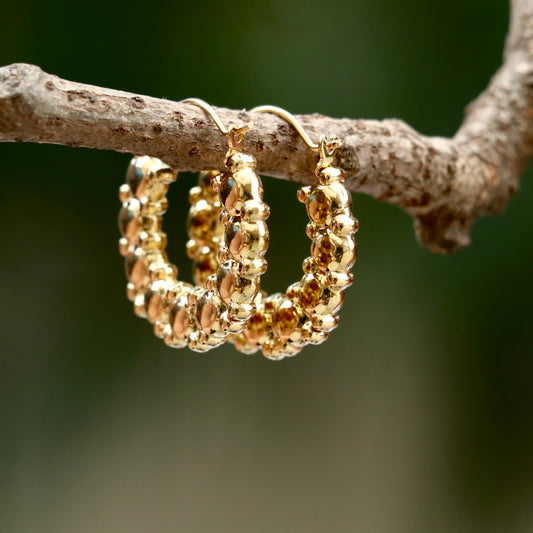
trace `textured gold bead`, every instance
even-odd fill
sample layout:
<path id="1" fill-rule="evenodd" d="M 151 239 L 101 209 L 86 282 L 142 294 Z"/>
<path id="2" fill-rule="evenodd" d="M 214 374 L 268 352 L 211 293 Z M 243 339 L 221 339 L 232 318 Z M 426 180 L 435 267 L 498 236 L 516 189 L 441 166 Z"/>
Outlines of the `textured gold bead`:
<path id="1" fill-rule="evenodd" d="M 133 239 L 137 237 L 139 226 L 138 216 L 141 210 L 141 204 L 139 200 L 134 197 L 123 204 L 119 217 L 119 226 L 122 236 L 126 237 L 130 243 L 133 243 Z"/>
<path id="2" fill-rule="evenodd" d="M 123 237 L 119 239 L 119 253 L 124 257 L 129 253 L 130 249 L 130 245 L 128 239 L 124 237 Z"/>
<path id="3" fill-rule="evenodd" d="M 305 275 L 300 283 L 299 296 L 299 300 L 302 306 L 307 313 L 312 314 L 314 310 L 321 300 L 323 289 L 319 282 L 313 274 L 310 273 Z"/>
<path id="4" fill-rule="evenodd" d="M 165 262 L 151 262 L 148 268 L 148 271 L 151 281 L 154 282 L 161 280 L 166 280 L 173 281 L 177 278 L 178 270 L 176 266 L 172 264 Z"/>
<path id="5" fill-rule="evenodd" d="M 138 295 L 135 299 L 133 303 L 134 311 L 136 315 L 142 318 L 146 318 L 147 316 L 144 300 L 144 295 Z"/>
<path id="6" fill-rule="evenodd" d="M 266 272 L 267 268 L 267 261 L 261 257 L 260 259 L 243 259 L 240 264 L 238 271 L 239 275 L 246 277 L 252 277 L 259 276 Z"/>
<path id="7" fill-rule="evenodd" d="M 306 342 L 312 344 L 316 344 L 314 345 L 320 344 L 325 341 L 328 337 L 328 332 L 322 331 L 317 330 L 313 327 L 312 322 L 307 322 L 303 327 L 304 335 Z"/>
<path id="8" fill-rule="evenodd" d="M 132 282 L 128 282 L 127 284 L 127 288 L 126 293 L 127 291 L 127 297 L 130 301 L 134 301 L 138 294 L 138 290 Z"/>
<path id="9" fill-rule="evenodd" d="M 332 315 L 315 315 L 312 320 L 312 325 L 315 330 L 323 332 L 329 332 L 336 328 L 339 322 L 339 317 L 336 315 L 330 314 Z"/>
<path id="10" fill-rule="evenodd" d="M 293 303 L 289 300 L 283 300 L 276 310 L 274 317 L 274 327 L 277 334 L 281 341 L 287 341 L 297 328 L 300 316 Z"/>
<path id="11" fill-rule="evenodd" d="M 326 277 L 326 284 L 330 289 L 339 290 L 344 290 L 353 284 L 354 277 L 353 272 L 344 272 L 340 273 L 336 272 L 329 272 Z"/>
<path id="12" fill-rule="evenodd" d="M 189 305 L 187 295 L 182 295 L 174 300 L 169 311 L 169 322 L 173 331 L 173 341 L 175 344 L 179 340 L 184 342 L 179 347 L 187 345 L 187 337 L 192 329 L 191 318 L 189 310 Z"/>
<path id="13" fill-rule="evenodd" d="M 353 234 L 357 231 L 358 225 L 358 221 L 354 218 L 348 215 L 344 214 L 340 214 L 333 219 L 331 227 L 333 233 L 339 236 L 347 236 Z"/>
<path id="14" fill-rule="evenodd" d="M 119 199 L 120 201 L 125 202 L 129 200 L 132 196 L 131 188 L 128 184 L 124 184 L 120 186 L 119 191 Z"/>
<path id="15" fill-rule="evenodd" d="M 138 289 L 142 289 L 149 283 L 149 279 L 147 267 L 145 260 L 145 252 L 140 248 L 136 248 L 126 256 L 126 275 L 129 281 Z"/>
<path id="16" fill-rule="evenodd" d="M 182 339 L 178 337 L 171 331 L 171 333 L 164 338 L 164 341 L 169 347 L 174 348 L 182 348 L 187 346 L 188 342 L 187 338 L 183 339 Z"/>

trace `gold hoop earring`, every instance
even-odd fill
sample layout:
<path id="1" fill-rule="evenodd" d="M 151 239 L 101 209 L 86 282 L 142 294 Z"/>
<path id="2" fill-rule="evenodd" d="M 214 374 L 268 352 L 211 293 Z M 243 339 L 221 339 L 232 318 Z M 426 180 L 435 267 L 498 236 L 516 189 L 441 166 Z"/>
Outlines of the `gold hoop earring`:
<path id="1" fill-rule="evenodd" d="M 148 156 L 134 157 L 127 172 L 127 183 L 121 186 L 119 196 L 123 204 L 119 219 L 119 224 L 122 236 L 119 242 L 120 253 L 126 257 L 127 297 L 133 301 L 136 314 L 149 320 L 154 326 L 154 332 L 170 346 L 180 348 L 188 345 L 193 351 L 204 352 L 223 343 L 229 335 L 242 331 L 255 309 L 254 302 L 259 290 L 261 274 L 267 269 L 264 255 L 268 246 L 268 229 L 265 222 L 269 212 L 268 206 L 262 201 L 263 191 L 261 181 L 255 170 L 255 157 L 243 152 L 244 135 L 253 125 L 226 128 L 212 107 L 198 98 L 183 101 L 200 107 L 212 117 L 220 131 L 227 136 L 229 148 L 225 159 L 223 173 L 217 173 L 212 182 L 218 192 L 222 214 L 222 223 L 226 230 L 216 272 L 204 278 L 203 286 L 194 286 L 177 280 L 177 268 L 169 262 L 165 250 L 167 238 L 162 231 L 162 217 L 167 208 L 166 194 L 170 183 L 176 180 L 177 172 L 158 159 Z M 232 243 L 237 238 L 245 243 L 240 249 L 240 254 L 232 253 Z"/>
<path id="2" fill-rule="evenodd" d="M 358 222 L 351 213 L 351 196 L 344 186 L 345 175 L 339 167 L 333 165 L 336 149 L 342 144 L 338 138 L 321 136 L 319 144 L 314 144 L 294 116 L 282 109 L 274 106 L 262 106 L 250 112 L 271 112 L 279 115 L 293 125 L 311 149 L 319 152 L 319 159 L 315 170 L 319 180 L 317 185 L 302 187 L 298 192 L 298 199 L 306 205 L 309 221 L 306 231 L 312 241 L 311 254 L 303 263 L 304 274 L 300 281 L 290 286 L 285 293 L 268 296 L 259 293 L 256 300 L 256 311 L 242 332 L 231 337 L 237 349 L 245 353 L 254 353 L 261 347 L 265 356 L 272 359 L 280 359 L 297 354 L 306 344 L 320 344 L 339 323 L 338 313 L 343 302 L 344 290 L 352 284 L 353 276 L 350 270 L 356 260 L 356 246 L 354 235 L 358 228 Z M 198 237 L 213 258 L 220 243 L 220 227 L 215 226 L 203 227 Z M 196 267 L 206 274 L 216 268 L 216 261 L 202 261 L 199 257 L 191 255 L 196 261 Z M 199 189 L 208 190 L 206 185 L 212 177 L 208 174 L 203 174 Z M 190 197 L 192 220 L 197 206 L 195 192 Z"/>

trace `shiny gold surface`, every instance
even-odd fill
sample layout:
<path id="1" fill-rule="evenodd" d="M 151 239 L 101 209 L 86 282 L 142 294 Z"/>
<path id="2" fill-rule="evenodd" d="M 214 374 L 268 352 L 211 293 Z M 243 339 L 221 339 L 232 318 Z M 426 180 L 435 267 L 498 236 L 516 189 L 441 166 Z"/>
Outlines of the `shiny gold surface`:
<path id="1" fill-rule="evenodd" d="M 339 322 L 338 314 L 344 298 L 344 290 L 353 282 L 353 275 L 349 272 L 356 259 L 356 246 L 354 236 L 358 223 L 351 213 L 351 198 L 343 184 L 345 178 L 342 170 L 321 159 L 317 167 L 319 184 L 299 189 L 298 199 L 305 203 L 310 222 L 306 231 L 312 241 L 311 254 L 303 263 L 304 275 L 299 282 L 289 287 L 285 293 L 265 297 L 258 294 L 256 315 L 243 332 L 235 337 L 236 348 L 246 353 L 252 353 L 261 347 L 264 355 L 272 359 L 279 359 L 297 354 L 306 344 L 317 344 L 323 342 Z"/>
<path id="2" fill-rule="evenodd" d="M 177 280 L 177 268 L 169 263 L 165 251 L 167 239 L 162 230 L 162 217 L 166 210 L 168 185 L 177 179 L 177 173 L 157 159 L 146 156 L 133 158 L 127 174 L 127 183 L 119 188 L 119 198 L 124 203 L 118 220 L 121 233 L 118 250 L 126 257 L 127 293 L 136 313 L 153 324 L 155 334 L 172 347 L 188 346 L 195 351 L 206 351 L 223 343 L 229 335 L 239 350 L 251 354 L 261 348 L 266 357 L 276 360 L 297 354 L 305 345 L 322 343 L 339 322 L 338 314 L 344 299 L 344 290 L 352 284 L 353 276 L 350 271 L 356 259 L 355 233 L 359 226 L 351 211 L 351 196 L 344 186 L 345 172 L 333 165 L 336 149 L 342 144 L 339 138 L 322 136 L 318 145 L 314 145 L 301 126 L 291 114 L 279 108 L 264 106 L 254 111 L 277 113 L 293 124 L 311 149 L 320 153 L 316 169 L 318 184 L 300 188 L 297 198 L 305 204 L 309 219 L 305 232 L 311 240 L 311 255 L 303 261 L 303 277 L 284 292 L 267 296 L 260 291 L 260 276 L 268 268 L 264 256 L 269 244 L 269 235 L 266 223 L 270 210 L 263 200 L 262 182 L 255 171 L 256 158 L 242 152 L 245 134 L 253 125 L 226 128 L 208 103 L 191 98 L 188 103 L 200 106 L 214 119 L 218 127 L 228 138 L 229 147 L 223 172 L 209 171 L 200 173 L 198 185 L 192 188 L 189 195 L 191 206 L 189 211 L 187 253 L 194 262 L 195 287 Z"/>
<path id="3" fill-rule="evenodd" d="M 290 286 L 284 294 L 277 293 L 270 296 L 258 292 L 255 301 L 256 312 L 248 321 L 244 330 L 231 338 L 238 350 L 250 354 L 261 348 L 266 358 L 277 359 L 297 354 L 306 344 L 318 344 L 327 339 L 328 335 L 339 323 L 338 313 L 344 300 L 344 290 L 353 283 L 353 275 L 350 271 L 356 259 L 356 245 L 354 235 L 358 228 L 358 222 L 351 213 L 351 196 L 344 186 L 345 175 L 341 169 L 333 165 L 335 150 L 339 143 L 339 139 L 323 137 L 318 145 L 311 146 L 321 153 L 316 169 L 318 184 L 299 189 L 298 198 L 306 207 L 309 219 L 306 232 L 311 241 L 311 255 L 303 261 L 304 274 L 300 281 Z M 191 190 L 191 208 L 189 220 L 189 234 L 196 237 L 187 246 L 194 261 L 199 281 L 215 272 L 220 262 L 225 261 L 228 251 L 233 257 L 243 259 L 257 257 L 257 251 L 265 247 L 268 233 L 262 231 L 262 225 L 257 226 L 255 231 L 248 229 L 246 221 L 227 223 L 225 231 L 226 248 L 220 248 L 222 223 L 227 220 L 205 182 L 216 178 L 202 173 L 199 186 Z M 219 179 L 220 197 L 225 202 L 227 212 L 242 213 L 244 208 L 249 220 L 259 215 L 258 207 L 247 202 L 244 207 L 240 199 L 247 194 L 244 190 L 240 196 L 228 183 L 228 176 Z M 225 269 L 223 279 L 217 281 L 220 296 L 226 301 L 236 294 L 254 294 L 255 286 L 247 292 L 235 293 L 235 275 Z M 256 259 L 257 269 L 262 268 L 263 260 Z M 207 210 L 205 203 L 215 207 L 212 212 Z M 209 217 L 202 218 L 196 213 L 208 213 Z"/>
<path id="4" fill-rule="evenodd" d="M 190 196 L 192 205 L 189 215 L 187 253 L 194 261 L 196 287 L 177 280 L 177 267 L 169 263 L 165 250 L 167 239 L 161 230 L 162 218 L 167 206 L 166 196 L 169 184 L 177 179 L 177 173 L 156 158 L 145 156 L 133 158 L 127 174 L 127 183 L 119 188 L 119 197 L 123 204 L 119 218 L 119 225 L 122 236 L 119 242 L 119 251 L 126 259 L 127 293 L 137 315 L 146 318 L 154 327 L 154 333 L 172 347 L 189 346 L 192 350 L 203 352 L 222 344 L 229 335 L 241 332 L 255 310 L 254 302 L 259 290 L 259 278 L 266 268 L 264 257 L 268 244 L 268 229 L 265 222 L 270 209 L 262 201 L 262 186 L 259 176 L 255 172 L 255 159 L 251 156 L 229 148 L 224 173 L 206 172 L 200 174 L 199 185 L 191 190 Z M 236 139 L 229 139 L 230 146 L 237 144 Z"/>

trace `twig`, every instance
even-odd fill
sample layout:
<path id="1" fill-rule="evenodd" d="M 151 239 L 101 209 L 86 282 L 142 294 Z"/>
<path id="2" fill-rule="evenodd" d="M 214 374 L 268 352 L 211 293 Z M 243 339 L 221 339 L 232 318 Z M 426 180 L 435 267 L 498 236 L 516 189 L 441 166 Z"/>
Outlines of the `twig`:
<path id="1" fill-rule="evenodd" d="M 315 114 L 298 117 L 314 139 L 322 133 L 336 134 L 345 140 L 338 161 L 348 174 L 347 185 L 353 192 L 362 192 L 405 209 L 415 220 L 416 233 L 422 245 L 435 252 L 447 253 L 468 244 L 470 226 L 480 215 L 500 213 L 518 186 L 520 175 L 533 152 L 533 0 L 511 0 L 511 21 L 504 54 L 504 62 L 486 89 L 467 109 L 463 123 L 453 139 L 423 136 L 402 121 L 334 119 Z M 227 145 L 225 139 L 203 111 L 190 105 L 67 81 L 43 72 L 39 67 L 25 64 L 15 64 L 0 68 L 0 141 L 49 143 L 112 150 L 159 157 L 180 171 L 193 171 L 220 167 Z M 309 184 L 315 179 L 313 171 L 316 157 L 283 120 L 275 116 L 217 108 L 225 123 L 241 124 L 252 119 L 256 127 L 247 135 L 247 146 L 257 158 L 260 172 L 267 175 Z"/>

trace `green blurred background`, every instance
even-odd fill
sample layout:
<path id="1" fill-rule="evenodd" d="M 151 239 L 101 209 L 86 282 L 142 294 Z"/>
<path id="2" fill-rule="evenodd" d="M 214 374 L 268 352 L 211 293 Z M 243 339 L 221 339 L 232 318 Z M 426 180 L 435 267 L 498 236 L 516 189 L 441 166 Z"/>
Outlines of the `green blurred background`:
<path id="1" fill-rule="evenodd" d="M 170 349 L 152 335 L 149 325 L 135 317 L 125 295 L 124 263 L 117 250 L 117 189 L 124 179 L 129 155 L 45 145 L 0 144 L 2 167 L 0 237 L 0 532 L 273 532 L 524 532 L 533 530 L 533 228 L 531 212 L 533 180 L 529 170 L 504 215 L 475 223 L 472 246 L 450 257 L 434 256 L 417 246 L 409 217 L 397 208 L 354 194 L 354 211 L 361 221 L 356 282 L 347 294 L 340 326 L 326 343 L 280 363 L 238 353 L 230 346 L 202 355 Z M 297 113 L 319 112 L 333 116 L 403 119 L 425 134 L 450 135 L 458 128 L 465 105 L 481 91 L 500 63 L 509 9 L 505 0 L 381 0 L 233 2 L 36 2 L 11 2 L 2 6 L 0 64 L 26 61 L 67 79 L 176 100 L 197 95 L 216 105 L 240 108 L 271 102 Z M 308 252 L 305 211 L 295 199 L 296 185 L 265 178 L 266 201 L 272 206 L 270 268 L 263 285 L 269 291 L 280 290 L 300 276 L 300 264 Z M 187 175 L 172 187 L 165 228 L 170 238 L 169 253 L 187 280 L 191 268 L 184 254 L 187 193 L 195 178 Z"/>

